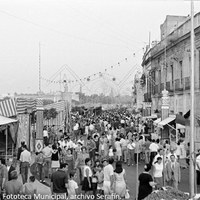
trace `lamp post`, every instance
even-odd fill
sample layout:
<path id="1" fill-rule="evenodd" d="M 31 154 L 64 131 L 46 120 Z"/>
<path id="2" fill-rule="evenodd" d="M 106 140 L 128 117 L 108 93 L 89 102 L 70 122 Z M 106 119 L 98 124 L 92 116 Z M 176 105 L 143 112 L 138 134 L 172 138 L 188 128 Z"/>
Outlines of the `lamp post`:
<path id="1" fill-rule="evenodd" d="M 194 139 L 195 135 L 194 130 L 195 132 L 194 125 L 194 104 L 195 106 L 194 97 L 195 93 L 194 92 L 194 4 L 193 0 L 191 0 L 191 89 L 190 93 L 191 97 L 191 106 L 190 123 L 191 128 L 190 143 L 190 197 L 193 198 L 194 196 L 194 181 L 195 183 L 194 176 L 194 171 L 195 173 L 194 166 Z"/>

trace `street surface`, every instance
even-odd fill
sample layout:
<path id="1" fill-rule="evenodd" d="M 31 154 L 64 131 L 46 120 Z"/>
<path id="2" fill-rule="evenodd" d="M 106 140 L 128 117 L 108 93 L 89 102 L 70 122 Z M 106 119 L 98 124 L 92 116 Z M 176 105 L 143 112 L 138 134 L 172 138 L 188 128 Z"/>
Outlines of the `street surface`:
<path id="1" fill-rule="evenodd" d="M 130 200 L 132 200 L 136 198 L 136 165 L 132 166 L 128 166 L 124 164 L 123 166 L 126 171 L 126 175 L 128 186 L 130 196 Z M 181 182 L 179 185 L 179 190 L 183 191 L 184 192 L 188 192 L 189 194 L 189 169 L 182 169 L 181 172 Z M 38 181 L 36 182 L 38 187 L 38 192 L 41 194 L 48 194 L 50 193 L 50 189 L 47 185 L 51 185 L 50 184 L 50 180 L 48 179 L 46 179 L 46 185 L 42 184 Z M 138 165 L 138 170 L 139 174 L 143 172 L 144 163 L 142 163 Z M 200 187 L 198 187 L 198 193 L 200 193 Z"/>

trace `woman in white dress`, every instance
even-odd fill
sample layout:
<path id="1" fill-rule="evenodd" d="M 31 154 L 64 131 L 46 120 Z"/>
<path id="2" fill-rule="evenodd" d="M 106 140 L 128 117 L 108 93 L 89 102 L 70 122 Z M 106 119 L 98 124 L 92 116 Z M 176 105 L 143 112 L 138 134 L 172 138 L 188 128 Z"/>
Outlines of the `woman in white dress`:
<path id="1" fill-rule="evenodd" d="M 122 150 L 120 140 L 120 138 L 116 138 L 115 145 L 116 153 L 116 157 L 117 161 L 120 161 L 121 159 L 122 154 Z"/>
<path id="2" fill-rule="evenodd" d="M 126 176 L 125 169 L 122 168 L 122 163 L 121 161 L 117 161 L 116 164 L 116 169 L 114 171 L 114 192 L 115 194 L 120 196 L 121 199 L 125 199 L 126 189 L 127 189 Z"/>

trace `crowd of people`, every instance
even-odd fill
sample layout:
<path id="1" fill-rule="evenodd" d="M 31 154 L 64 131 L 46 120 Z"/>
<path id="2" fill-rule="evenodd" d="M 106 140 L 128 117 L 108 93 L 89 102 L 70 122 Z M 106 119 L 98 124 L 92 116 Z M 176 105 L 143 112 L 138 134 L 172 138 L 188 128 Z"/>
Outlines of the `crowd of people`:
<path id="1" fill-rule="evenodd" d="M 146 163 L 144 172 L 139 177 L 139 192 L 138 199 L 142 199 L 150 193 L 153 187 L 159 189 L 165 183 L 178 189 L 178 184 L 181 180 L 180 172 L 180 168 L 188 168 L 187 155 L 187 145 L 182 141 L 169 144 L 169 141 L 161 141 L 152 139 L 148 131 L 148 124 L 140 118 L 137 118 L 127 111 L 120 112 L 118 111 L 105 111 L 100 115 L 82 116 L 77 113 L 72 116 L 72 131 L 68 131 L 56 130 L 54 126 L 50 128 L 45 126 L 43 131 L 44 143 L 44 147 L 41 152 L 36 152 L 35 161 L 36 171 L 35 175 L 28 178 L 28 171 L 31 161 L 31 155 L 24 142 L 18 151 L 18 159 L 20 162 L 20 172 L 22 177 L 23 185 L 15 184 L 17 188 L 15 192 L 32 194 L 37 193 L 36 188 L 32 186 L 36 176 L 39 181 L 43 183 L 50 178 L 51 186 L 51 193 L 57 195 L 65 195 L 70 199 L 76 199 L 77 195 L 83 194 L 86 195 L 91 195 L 95 198 L 100 195 L 111 195 L 115 194 L 118 198 L 124 199 L 128 194 L 129 187 L 126 178 L 126 173 L 124 166 L 130 167 L 139 164 Z M 13 168 L 12 180 L 16 181 L 16 172 Z M 5 185 L 6 195 L 11 192 Z"/>

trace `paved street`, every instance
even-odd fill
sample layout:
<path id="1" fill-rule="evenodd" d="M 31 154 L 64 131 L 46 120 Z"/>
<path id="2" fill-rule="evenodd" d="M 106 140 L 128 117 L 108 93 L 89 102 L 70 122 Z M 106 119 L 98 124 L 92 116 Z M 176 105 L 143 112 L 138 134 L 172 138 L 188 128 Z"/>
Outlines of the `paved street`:
<path id="1" fill-rule="evenodd" d="M 136 194 L 136 166 L 133 166 L 129 167 L 125 165 L 124 166 L 125 170 L 126 170 L 128 186 L 130 191 L 131 198 L 129 199 L 134 199 Z M 179 190 L 183 191 L 184 192 L 188 192 L 188 194 L 190 189 L 189 186 L 189 169 L 182 169 L 181 172 L 181 183 L 179 185 Z M 139 174 L 142 173 L 144 164 L 140 164 L 138 168 L 139 168 Z M 197 193 L 200 193 L 200 186 L 198 186 L 197 191 Z"/>
<path id="2" fill-rule="evenodd" d="M 136 195 L 136 180 L 137 182 L 136 175 L 136 165 L 132 166 L 127 166 L 125 163 L 123 166 L 126 171 L 126 176 L 128 184 L 129 191 L 131 200 L 135 199 Z M 187 169 L 182 169 L 181 172 L 181 182 L 179 185 L 179 190 L 186 192 L 189 192 L 189 168 Z M 50 185 L 50 180 L 48 179 L 46 179 L 46 185 L 40 183 L 39 181 L 36 181 L 36 184 L 38 188 L 38 192 L 41 194 L 48 194 L 50 193 L 50 189 L 47 185 Z M 140 163 L 138 166 L 138 175 L 143 172 L 144 163 Z M 32 155 L 32 163 L 34 163 L 35 157 L 36 156 Z M 199 190 L 197 190 L 200 194 L 200 187 L 196 188 Z M 21 176 L 20 175 L 19 180 L 21 180 Z"/>
<path id="3" fill-rule="evenodd" d="M 128 184 L 129 191 L 131 200 L 135 199 L 136 195 L 136 180 L 137 182 L 136 175 L 136 165 L 132 166 L 128 166 L 124 164 L 123 167 L 125 168 L 126 172 L 126 176 Z M 189 169 L 182 169 L 181 172 L 181 183 L 179 184 L 179 188 L 180 190 L 185 192 L 189 192 Z M 49 179 L 46 179 L 47 185 L 42 184 L 37 180 L 36 179 L 36 184 L 38 189 L 38 193 L 44 195 L 50 194 L 50 187 L 46 186 L 51 184 Z M 142 173 L 144 165 L 144 163 L 142 163 L 138 165 L 138 172 L 139 174 Z M 34 154 L 32 157 L 32 162 L 34 162 Z M 200 193 L 200 188 L 199 186 L 197 191 Z M 19 180 L 22 181 L 21 178 L 21 176 L 19 176 Z M 29 175 L 30 177 L 30 172 Z"/>

